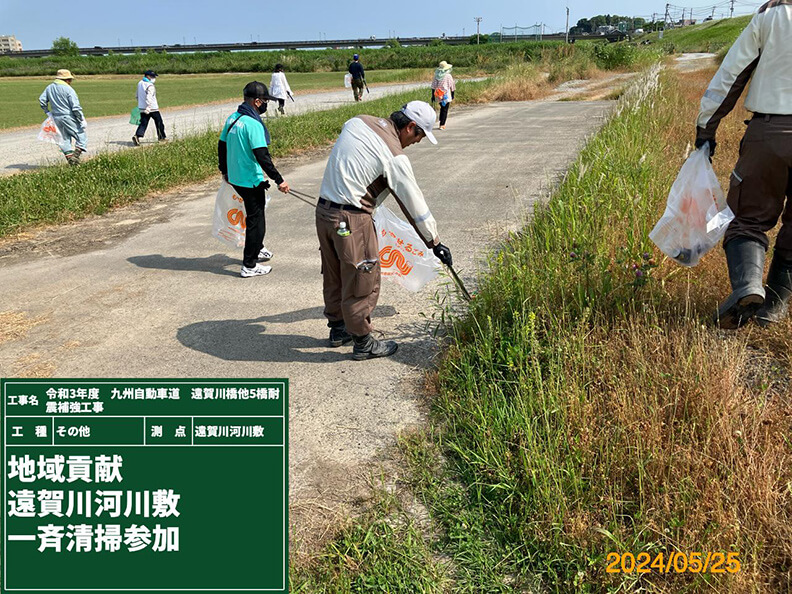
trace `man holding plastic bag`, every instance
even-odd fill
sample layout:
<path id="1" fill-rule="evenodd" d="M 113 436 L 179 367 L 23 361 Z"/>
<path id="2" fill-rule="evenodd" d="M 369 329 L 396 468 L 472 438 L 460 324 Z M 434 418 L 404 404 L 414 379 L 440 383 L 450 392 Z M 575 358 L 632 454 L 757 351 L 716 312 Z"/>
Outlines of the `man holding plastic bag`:
<path id="1" fill-rule="evenodd" d="M 264 173 L 276 182 L 279 191 L 289 193 L 289 186 L 275 167 L 268 150 L 269 134 L 260 116 L 267 110 L 267 101 L 274 100 L 269 94 L 265 84 L 255 81 L 247 84 L 243 91 L 244 101 L 233 114 L 229 116 L 221 133 L 218 145 L 218 165 L 225 181 L 231 184 L 236 192 L 243 200 L 246 218 L 245 239 L 241 276 L 245 278 L 269 274 L 272 268 L 258 263 L 259 259 L 270 260 L 272 253 L 262 249 L 266 230 L 265 212 L 266 200 L 266 190 L 270 183 L 265 180 Z"/>
<path id="2" fill-rule="evenodd" d="M 451 251 L 438 240 L 435 221 L 417 184 L 410 162 L 402 150 L 426 137 L 433 144 L 437 143 L 432 131 L 435 119 L 434 109 L 427 103 L 413 100 L 387 119 L 363 115 L 347 121 L 331 153 L 325 170 L 316 211 L 316 224 L 322 262 L 324 309 L 330 331 L 330 345 L 335 347 L 353 341 L 353 359 L 358 360 L 389 356 L 396 352 L 397 344 L 393 341 L 379 341 L 372 337 L 371 314 L 378 301 L 381 276 L 378 241 L 372 219 L 372 212 L 391 192 L 424 244 L 445 264 L 452 265 Z"/>
<path id="3" fill-rule="evenodd" d="M 750 81 L 744 107 L 754 113 L 741 143 L 740 156 L 731 176 L 727 201 L 735 216 L 723 238 L 733 293 L 719 306 L 716 321 L 722 328 L 737 329 L 755 315 L 761 326 L 784 319 L 792 288 L 792 108 L 792 52 L 788 43 L 792 37 L 792 3 L 775 0 L 763 5 L 730 49 L 703 97 L 697 123 L 696 148 L 709 144 L 710 154 L 714 154 L 716 131 L 721 119 L 729 113 Z M 766 233 L 776 225 L 780 216 L 782 220 L 765 288 L 762 283 L 765 254 L 769 244 Z"/>
<path id="4" fill-rule="evenodd" d="M 79 165 L 81 154 L 87 150 L 87 141 L 86 132 L 87 124 L 77 94 L 71 86 L 74 77 L 69 70 L 59 69 L 54 82 L 47 86 L 40 96 L 39 101 L 41 107 L 48 117 L 51 116 L 61 136 L 59 146 L 67 161 L 71 165 Z"/>

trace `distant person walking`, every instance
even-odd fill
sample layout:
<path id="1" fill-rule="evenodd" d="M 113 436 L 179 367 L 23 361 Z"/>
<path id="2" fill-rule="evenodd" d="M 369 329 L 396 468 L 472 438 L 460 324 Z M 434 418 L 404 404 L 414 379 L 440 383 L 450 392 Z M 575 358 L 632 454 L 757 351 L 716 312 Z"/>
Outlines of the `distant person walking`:
<path id="1" fill-rule="evenodd" d="M 269 91 L 271 96 L 275 97 L 279 103 L 278 110 L 280 113 L 285 115 L 285 101 L 287 97 L 293 99 L 290 87 L 284 73 L 284 68 L 282 64 L 279 63 L 274 66 L 274 71 L 271 78 L 271 82 Z"/>
<path id="2" fill-rule="evenodd" d="M 39 98 L 40 105 L 44 112 L 51 116 L 63 139 L 59 146 L 69 164 L 74 166 L 80 163 L 81 154 L 87 150 L 86 121 L 77 94 L 71 86 L 74 77 L 69 70 L 61 69 L 56 74 L 55 81 L 46 87 Z"/>
<path id="3" fill-rule="evenodd" d="M 156 93 L 155 83 L 157 76 L 156 72 L 147 69 L 137 87 L 137 97 L 138 107 L 140 111 L 140 123 L 132 140 L 134 145 L 140 146 L 140 141 L 145 135 L 150 119 L 154 120 L 157 136 L 159 141 L 165 141 L 167 140 L 163 121 L 159 109 Z"/>
<path id="4" fill-rule="evenodd" d="M 453 66 L 445 61 L 441 61 L 435 71 L 431 87 L 432 91 L 432 102 L 438 102 L 440 106 L 439 124 L 439 129 L 444 130 L 447 119 L 450 104 L 454 97 L 455 93 L 455 82 L 451 74 Z"/>
<path id="5" fill-rule="evenodd" d="M 761 6 L 726 55 L 703 97 L 697 121 L 695 146 L 699 148 L 709 142 L 710 155 L 714 154 L 716 132 L 720 122 L 734 107 L 746 87 L 745 108 L 753 114 L 740 145 L 739 158 L 731 175 L 727 201 L 735 216 L 725 234 L 723 242 L 732 292 L 719 308 L 715 322 L 722 328 L 736 329 L 754 317 L 762 327 L 786 318 L 788 303 L 792 294 L 792 53 L 789 42 L 792 37 L 792 4 L 787 0 L 773 0 Z M 769 246 L 767 232 L 776 226 L 780 217 L 783 223 L 777 237 L 765 287 L 762 282 L 766 251 Z"/>
<path id="6" fill-rule="evenodd" d="M 362 64 L 360 63 L 358 54 L 353 54 L 353 61 L 349 66 L 348 71 L 352 76 L 351 83 L 354 97 L 356 102 L 362 100 L 363 91 L 365 84 L 365 73 Z"/>
<path id="7" fill-rule="evenodd" d="M 289 193 L 289 186 L 275 167 L 268 150 L 270 140 L 268 131 L 260 117 L 267 109 L 267 102 L 277 100 L 268 93 L 267 86 L 260 82 L 255 81 L 247 84 L 243 91 L 243 102 L 234 114 L 229 116 L 221 133 L 218 145 L 218 166 L 225 180 L 232 185 L 244 202 L 246 214 L 246 233 L 241 277 L 250 277 L 268 274 L 272 267 L 260 265 L 257 260 L 270 260 L 273 254 L 262 247 L 267 227 L 265 217 L 266 191 L 270 184 L 265 180 L 264 173 L 276 183 L 280 192 Z"/>

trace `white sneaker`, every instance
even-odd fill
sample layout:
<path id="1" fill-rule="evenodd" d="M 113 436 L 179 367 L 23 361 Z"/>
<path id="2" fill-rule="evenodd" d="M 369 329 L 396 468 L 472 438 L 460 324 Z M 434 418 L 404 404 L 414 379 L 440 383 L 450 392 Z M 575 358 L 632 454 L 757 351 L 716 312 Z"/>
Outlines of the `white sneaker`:
<path id="1" fill-rule="evenodd" d="M 258 260 L 267 261 L 271 260 L 274 254 L 265 247 L 263 247 L 258 255 Z"/>
<path id="2" fill-rule="evenodd" d="M 253 268 L 249 268 L 243 265 L 240 274 L 244 278 L 269 274 L 273 268 L 270 266 L 266 266 L 258 264 Z"/>

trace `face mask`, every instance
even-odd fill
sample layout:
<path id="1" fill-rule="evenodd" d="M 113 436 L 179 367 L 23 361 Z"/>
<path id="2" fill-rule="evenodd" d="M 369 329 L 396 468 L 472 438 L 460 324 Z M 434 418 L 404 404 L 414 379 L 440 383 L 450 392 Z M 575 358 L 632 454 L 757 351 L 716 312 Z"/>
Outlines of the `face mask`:
<path id="1" fill-rule="evenodd" d="M 261 106 L 258 107 L 257 110 L 259 114 L 264 114 L 267 110 L 267 102 L 265 101 L 263 101 L 261 105 Z"/>

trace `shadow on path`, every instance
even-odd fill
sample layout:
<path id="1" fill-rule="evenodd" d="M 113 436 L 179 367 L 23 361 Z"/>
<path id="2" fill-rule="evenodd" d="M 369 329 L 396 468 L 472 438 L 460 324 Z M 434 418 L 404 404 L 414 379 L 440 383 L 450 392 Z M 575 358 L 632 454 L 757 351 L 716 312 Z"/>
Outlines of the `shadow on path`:
<path id="1" fill-rule="evenodd" d="M 177 330 L 176 338 L 186 347 L 228 361 L 294 363 L 326 363 L 350 359 L 351 345 L 335 348 L 330 347 L 326 337 L 317 338 L 296 333 L 292 334 L 270 333 L 266 324 L 286 324 L 317 319 L 317 334 L 326 330 L 321 306 L 250 319 L 234 320 L 218 320 L 192 323 Z M 413 366 L 426 367 L 431 359 L 426 355 L 432 349 L 433 339 L 409 323 L 395 336 L 385 336 L 384 339 L 395 339 L 400 342 L 400 349 L 392 358 L 398 361 Z M 389 317 L 397 313 L 393 307 L 386 306 L 375 310 L 373 317 Z"/>
<path id="2" fill-rule="evenodd" d="M 152 255 L 130 257 L 126 260 L 141 268 L 168 270 L 178 271 L 205 272 L 225 276 L 239 276 L 238 269 L 228 270 L 225 268 L 232 265 L 236 267 L 241 265 L 239 258 L 232 258 L 225 254 L 217 254 L 204 258 L 190 258 L 166 256 L 156 254 Z"/>

